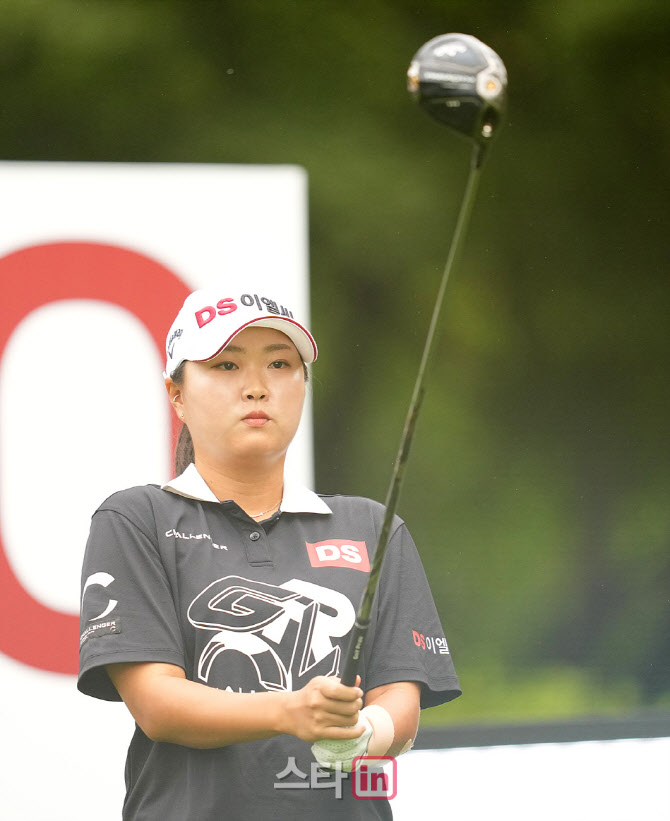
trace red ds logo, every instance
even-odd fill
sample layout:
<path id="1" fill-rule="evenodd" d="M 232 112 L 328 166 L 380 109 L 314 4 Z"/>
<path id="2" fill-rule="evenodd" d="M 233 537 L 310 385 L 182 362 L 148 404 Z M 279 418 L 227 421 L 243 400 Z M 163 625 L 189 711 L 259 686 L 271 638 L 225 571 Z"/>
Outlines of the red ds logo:
<path id="1" fill-rule="evenodd" d="M 370 568 L 369 559 L 365 542 L 348 540 L 332 539 L 332 540 L 315 543 L 305 543 L 312 567 L 342 567 L 359 570 L 363 572 L 369 572 Z"/>

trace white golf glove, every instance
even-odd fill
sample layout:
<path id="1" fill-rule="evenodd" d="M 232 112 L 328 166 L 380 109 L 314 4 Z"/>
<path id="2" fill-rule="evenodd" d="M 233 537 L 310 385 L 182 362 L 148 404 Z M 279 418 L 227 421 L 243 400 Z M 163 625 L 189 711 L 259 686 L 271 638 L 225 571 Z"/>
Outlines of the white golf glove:
<path id="1" fill-rule="evenodd" d="M 314 743 L 311 748 L 313 754 L 320 766 L 326 769 L 336 769 L 337 762 L 341 762 L 341 769 L 345 772 L 351 772 L 353 759 L 358 756 L 362 756 L 366 754 L 369 742 L 373 732 L 373 727 L 366 715 L 364 709 L 359 714 L 359 724 L 365 725 L 365 730 L 360 737 L 351 739 L 322 739 Z"/>

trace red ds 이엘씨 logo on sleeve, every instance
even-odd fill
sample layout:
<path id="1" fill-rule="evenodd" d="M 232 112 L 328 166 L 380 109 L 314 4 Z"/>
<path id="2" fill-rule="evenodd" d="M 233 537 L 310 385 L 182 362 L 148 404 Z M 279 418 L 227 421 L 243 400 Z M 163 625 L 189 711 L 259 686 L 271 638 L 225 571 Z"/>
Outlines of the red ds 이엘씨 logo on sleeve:
<path id="1" fill-rule="evenodd" d="M 305 543 L 312 567 L 335 567 L 355 569 L 364 572 L 370 572 L 370 566 L 366 543 L 362 541 L 334 539 L 316 543 Z"/>

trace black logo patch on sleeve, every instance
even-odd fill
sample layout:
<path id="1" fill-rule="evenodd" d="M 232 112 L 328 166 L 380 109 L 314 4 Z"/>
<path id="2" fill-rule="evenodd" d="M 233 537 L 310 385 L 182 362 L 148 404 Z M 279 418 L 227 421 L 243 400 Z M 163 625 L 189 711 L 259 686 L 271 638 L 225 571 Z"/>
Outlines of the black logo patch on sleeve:
<path id="1" fill-rule="evenodd" d="M 121 621 L 119 617 L 114 619 L 108 620 L 87 627 L 81 635 L 79 644 L 80 648 L 89 639 L 99 637 L 106 635 L 121 633 Z"/>

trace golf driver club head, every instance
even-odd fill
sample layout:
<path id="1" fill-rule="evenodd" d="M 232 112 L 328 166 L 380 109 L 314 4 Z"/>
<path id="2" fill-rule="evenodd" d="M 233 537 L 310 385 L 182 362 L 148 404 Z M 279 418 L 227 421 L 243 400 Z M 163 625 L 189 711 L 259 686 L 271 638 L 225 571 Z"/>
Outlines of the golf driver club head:
<path id="1" fill-rule="evenodd" d="M 490 48 L 473 36 L 455 33 L 438 36 L 425 43 L 414 56 L 408 70 L 408 90 L 421 106 L 434 118 L 483 147 L 489 144 L 496 133 L 504 115 L 506 99 L 507 73 L 501 58 Z"/>

